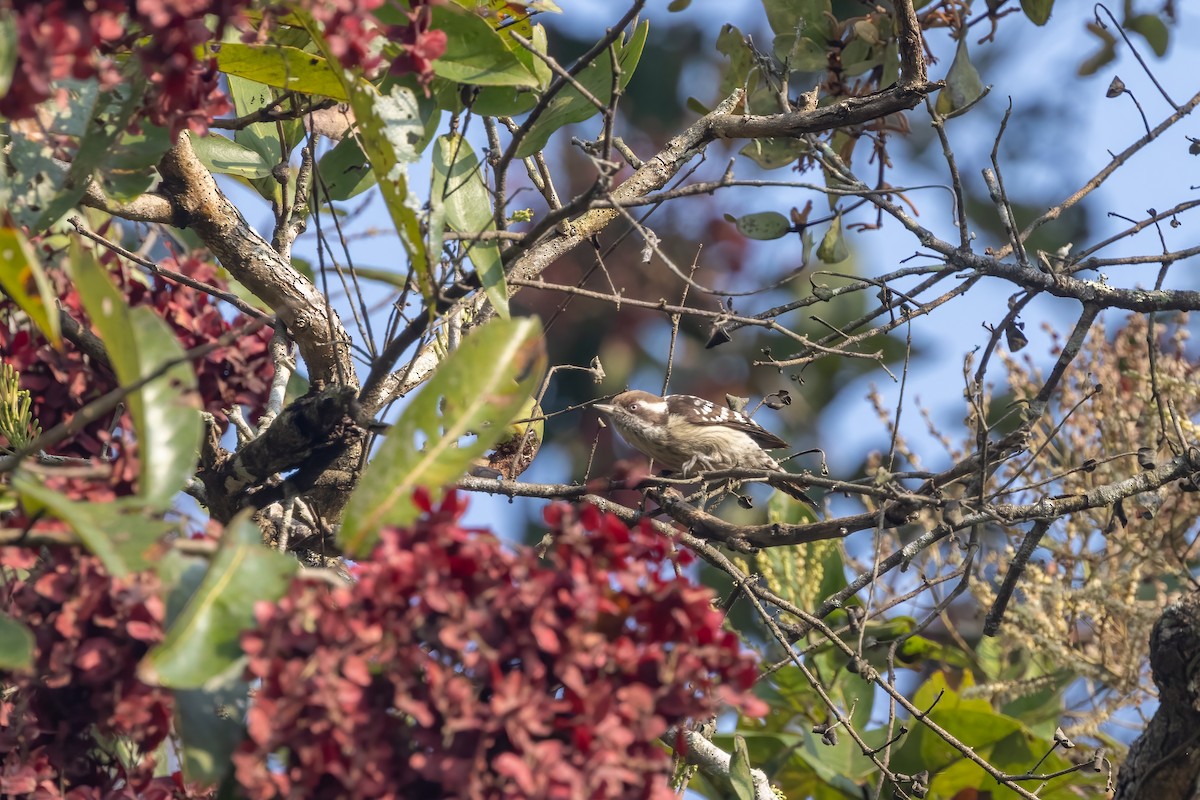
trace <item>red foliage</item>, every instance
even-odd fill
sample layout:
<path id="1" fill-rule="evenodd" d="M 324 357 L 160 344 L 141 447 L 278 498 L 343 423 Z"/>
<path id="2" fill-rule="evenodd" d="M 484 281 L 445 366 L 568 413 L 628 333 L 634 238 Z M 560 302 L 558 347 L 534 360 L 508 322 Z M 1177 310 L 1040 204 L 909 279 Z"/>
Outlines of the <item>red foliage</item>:
<path id="1" fill-rule="evenodd" d="M 52 0 L 44 3 L 3 0 L 0 6 L 13 9 L 17 38 L 17 64 L 11 89 L 0 101 L 0 114 L 12 119 L 33 117 L 36 105 L 52 96 L 51 82 L 69 77 L 79 79 L 99 78 L 103 87 L 111 87 L 121 78 L 110 54 L 120 48 L 132 46 L 152 84 L 144 104 L 151 121 L 169 128 L 173 135 L 185 127 L 203 134 L 213 117 L 228 112 L 232 105 L 216 85 L 215 60 L 200 60 L 197 48 L 214 37 L 204 21 L 207 14 L 218 17 L 217 39 L 226 24 L 237 19 L 248 0 L 190 0 L 181 3 L 162 0 Z M 134 40 L 146 36 L 143 46 L 134 46 Z"/>
<path id="2" fill-rule="evenodd" d="M 249 736 L 234 757 L 238 780 L 251 798 L 417 797 L 476 798 L 675 797 L 667 782 L 671 761 L 657 740 L 675 724 L 712 715 L 725 703 L 740 704 L 748 713 L 763 713 L 766 707 L 748 692 L 758 673 L 751 656 L 741 651 L 736 634 L 725 631 L 709 590 L 665 574 L 671 545 L 646 525 L 632 529 L 591 507 L 550 506 L 546 517 L 557 533 L 545 566 L 530 552 L 512 553 L 491 535 L 458 527 L 464 504 L 453 494 L 412 528 L 385 530 L 371 559 L 358 565 L 356 583 L 340 588 L 298 581 L 281 601 L 256 607 L 258 629 L 242 634 L 249 661 L 246 677 L 260 683 L 247 719 Z"/>
<path id="3" fill-rule="evenodd" d="M 99 369 L 82 353 L 67 343 L 61 352 L 54 349 L 8 299 L 0 296 L 0 345 L 6 360 L 20 373 L 21 387 L 31 392 L 34 416 L 45 430 L 72 418 L 85 405 L 116 387 L 115 377 Z M 216 350 L 193 363 L 204 408 L 220 418 L 222 409 L 236 404 L 248 407 L 252 415 L 260 414 L 266 401 L 273 369 L 268 350 L 272 329 L 262 328 L 241 338 L 234 346 Z M 208 343 L 247 321 L 240 316 L 230 321 L 223 318 L 216 300 L 209 294 L 165 280 L 113 273 L 130 306 L 149 306 L 169 323 L 185 350 Z M 110 429 L 132 432 L 132 421 L 126 414 L 114 425 L 111 419 L 98 420 L 55 448 L 55 454 L 83 458 L 102 457 L 112 472 L 103 484 L 78 478 L 54 479 L 53 487 L 99 503 L 134 492 L 138 466 L 135 446 L 128 435 L 112 437 Z M 222 289 L 227 288 L 212 263 L 192 254 L 178 259 L 166 258 L 159 265 Z M 50 271 L 64 309 L 85 326 L 88 320 L 77 292 L 62 272 Z"/>
<path id="4" fill-rule="evenodd" d="M 384 26 L 372 12 L 384 5 L 385 0 L 309 0 L 309 10 L 315 18 L 323 24 L 326 39 L 334 55 L 344 66 L 360 68 L 370 75 L 383 63 L 383 58 L 373 46 L 376 38 L 381 36 L 387 41 L 400 45 L 401 53 L 391 64 L 390 72 L 394 74 L 415 73 L 422 84 L 427 86 L 433 77 L 432 62 L 445 52 L 446 36 L 443 31 L 429 29 L 431 0 L 413 0 L 402 13 L 406 20 L 404 24 Z"/>
<path id="5" fill-rule="evenodd" d="M 5 691 L 0 700 L 0 796 L 11 798 L 169 798 L 182 796 L 177 778 L 154 777 L 155 763 L 151 753 L 167 736 L 174 706 L 169 691 L 145 685 L 134 677 L 137 663 L 162 636 L 163 606 L 156 577 L 147 572 L 116 580 L 105 572 L 98 559 L 73 548 L 56 548 L 37 560 L 28 549 L 0 548 L 0 568 L 8 574 L 0 595 L 5 611 L 34 631 L 36 646 L 35 666 L 31 672 L 0 674 Z M 131 761 L 124 760 L 112 744 L 118 739 L 138 753 Z"/>
<path id="6" fill-rule="evenodd" d="M 57 0 L 48 2 L 0 0 L 0 9 L 12 10 L 17 40 L 17 62 L 11 88 L 0 100 L 0 115 L 12 119 L 33 118 L 37 105 L 53 96 L 54 81 L 98 78 L 102 87 L 110 88 L 121 80 L 113 55 L 122 50 L 135 54 L 151 84 L 141 110 L 154 124 L 169 128 L 173 136 L 185 128 L 203 134 L 213 118 L 228 113 L 233 106 L 218 86 L 217 59 L 202 56 L 205 43 L 220 40 L 227 25 L 239 22 L 248 0 Z M 429 30 L 429 0 L 412 0 L 401 13 L 407 18 L 404 25 L 383 26 L 373 14 L 386 0 L 308 0 L 309 11 L 324 25 L 330 48 L 343 65 L 373 72 L 383 61 L 372 44 L 378 36 L 400 44 L 401 54 L 390 68 L 396 73 L 414 72 L 425 86 L 432 78 L 432 61 L 445 52 L 445 33 Z M 206 22 L 206 16 L 216 16 L 215 35 Z"/>

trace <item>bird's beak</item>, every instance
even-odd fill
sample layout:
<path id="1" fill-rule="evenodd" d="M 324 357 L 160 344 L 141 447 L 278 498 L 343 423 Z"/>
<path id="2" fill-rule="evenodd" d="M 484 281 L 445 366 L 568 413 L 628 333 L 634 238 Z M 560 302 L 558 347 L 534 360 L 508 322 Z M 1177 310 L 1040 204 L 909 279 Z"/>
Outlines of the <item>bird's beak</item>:
<path id="1" fill-rule="evenodd" d="M 615 411 L 615 407 L 611 404 L 600 403 L 596 403 L 591 406 L 601 413 L 606 415 L 611 414 Z"/>

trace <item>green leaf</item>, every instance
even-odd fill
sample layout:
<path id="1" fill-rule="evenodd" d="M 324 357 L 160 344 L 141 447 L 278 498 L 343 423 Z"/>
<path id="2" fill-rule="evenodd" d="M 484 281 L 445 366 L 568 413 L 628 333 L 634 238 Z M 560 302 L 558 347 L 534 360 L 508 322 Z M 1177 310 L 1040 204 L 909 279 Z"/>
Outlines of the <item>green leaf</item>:
<path id="1" fill-rule="evenodd" d="M 487 86 L 520 86 L 533 87 L 539 84 L 538 78 L 509 47 L 501 36 L 481 16 L 453 4 L 431 6 L 431 28 L 444 31 L 447 38 L 446 50 L 433 64 L 434 74 L 458 83 Z"/>
<path id="2" fill-rule="evenodd" d="M 259 530 L 246 513 L 234 519 L 225 529 L 220 548 L 196 591 L 176 621 L 168 630 L 162 643 L 151 651 L 138 666 L 138 678 L 147 683 L 179 689 L 199 689 L 228 670 L 244 655 L 239 641 L 240 632 L 253 624 L 253 606 L 260 601 L 273 601 L 281 597 L 299 566 L 294 559 L 263 546 Z"/>
<path id="3" fill-rule="evenodd" d="M 147 307 L 129 308 L 91 252 L 83 249 L 73 239 L 69 271 L 92 321 L 103 341 L 121 385 L 126 386 L 162 369 L 167 362 L 179 362 L 129 396 L 129 406 L 137 437 L 141 468 L 139 474 L 139 495 L 151 505 L 165 509 L 193 474 L 202 431 L 195 375 L 189 363 L 180 361 L 184 350 L 167 324 Z"/>
<path id="4" fill-rule="evenodd" d="M 139 501 L 100 504 L 74 501 L 62 494 L 45 486 L 35 478 L 19 471 L 13 478 L 13 485 L 27 508 L 41 508 L 69 525 L 88 550 L 100 559 L 111 576 L 118 577 L 147 568 L 154 559 L 153 547 L 174 527 L 170 522 L 144 514 Z"/>
<path id="5" fill-rule="evenodd" d="M 209 680 L 202 689 L 177 689 L 172 693 L 175 702 L 177 729 L 183 745 L 183 770 L 186 780 L 208 785 L 218 785 L 232 768 L 232 755 L 245 736 L 245 728 L 241 720 L 250 691 L 250 685 L 240 678 L 244 671 L 243 659 L 239 659 L 223 673 Z"/>
<path id="6" fill-rule="evenodd" d="M 809 150 L 807 143 L 802 140 L 789 137 L 754 138 L 742 148 L 739 153 L 751 159 L 762 168 L 767 170 L 776 169 L 791 165 L 803 154 Z"/>
<path id="7" fill-rule="evenodd" d="M 1021 6 L 1027 17 L 1036 25 L 1040 26 L 1046 24 L 1050 16 L 1054 4 L 1054 0 L 1021 0 Z"/>
<path id="8" fill-rule="evenodd" d="M 0 96 L 5 96 L 10 88 L 18 54 L 18 39 L 15 21 L 10 13 L 0 13 Z"/>
<path id="9" fill-rule="evenodd" d="M 259 165 L 267 165 L 267 175 L 247 175 L 240 173 L 231 173 L 247 178 L 264 199 L 277 202 L 281 192 L 280 185 L 269 172 L 278 163 L 287 161 L 294 146 L 300 142 L 304 134 L 303 123 L 297 119 L 274 122 L 253 123 L 236 130 L 233 135 L 234 142 L 255 152 L 260 156 Z M 227 80 L 237 116 L 245 116 L 275 104 L 277 91 L 264 84 L 234 75 L 227 75 Z"/>
<path id="10" fill-rule="evenodd" d="M 45 210 L 51 207 L 65 186 L 67 172 L 54 161 L 52 151 L 45 144 L 23 136 L 13 138 L 5 153 L 6 166 L 13 174 L 7 178 L 12 193 L 6 198 L 7 208 L 18 228 L 26 228 L 35 233 L 41 233 L 44 227 L 41 222 Z"/>
<path id="11" fill-rule="evenodd" d="M 824 47 L 808 36 L 803 35 L 797 36 L 791 33 L 784 33 L 776 36 L 773 41 L 773 53 L 780 62 L 787 62 L 793 71 L 804 72 L 820 72 L 825 70 L 829 63 L 829 56 Z"/>
<path id="12" fill-rule="evenodd" d="M 452 229 L 467 236 L 496 230 L 491 197 L 484 182 L 481 164 L 469 143 L 461 135 L 445 135 L 438 138 L 433 154 L 433 179 L 431 202 L 442 205 L 446 224 Z M 489 242 L 464 240 L 462 244 L 473 264 L 489 300 L 499 316 L 508 318 L 508 295 L 499 247 L 495 239 Z M 431 250 L 440 250 L 441 242 L 432 243 Z"/>
<path id="13" fill-rule="evenodd" d="M 716 49 L 729 58 L 729 64 L 722 77 L 720 92 L 720 97 L 727 97 L 734 89 L 745 88 L 749 94 L 757 87 L 759 75 L 753 53 L 745 40 L 745 36 L 739 28 L 727 23 L 722 28 L 716 40 Z"/>
<path id="14" fill-rule="evenodd" d="M 1094 21 L 1087 24 L 1087 30 L 1101 40 L 1101 47 L 1097 52 L 1081 63 L 1077 73 L 1081 76 L 1090 76 L 1115 59 L 1116 55 L 1115 45 L 1117 41 L 1116 37 Z"/>
<path id="15" fill-rule="evenodd" d="M 340 67 L 335 69 L 327 58 L 292 47 L 273 45 L 254 45 L 231 42 L 214 45 L 219 69 L 224 73 L 237 76 L 278 88 L 310 95 L 321 95 L 340 100 L 348 99 L 346 87 L 340 76 Z"/>
<path id="16" fill-rule="evenodd" d="M 1 227 L 0 232 L 0 289 L 26 313 L 34 324 L 57 349 L 61 344 L 60 318 L 57 306 L 57 298 L 41 263 L 22 232 L 11 227 Z"/>
<path id="17" fill-rule="evenodd" d="M 773 33 L 780 35 L 796 34 L 797 29 L 815 42 L 832 38 L 834 19 L 832 12 L 831 0 L 761 0 Z"/>
<path id="18" fill-rule="evenodd" d="M 372 84 L 344 69 L 334 72 L 341 82 L 359 124 L 361 142 L 379 186 L 385 203 L 417 279 L 425 303 L 431 303 L 434 293 L 432 274 L 437 253 L 427 253 L 422 235 L 418 210 L 410 201 L 407 174 L 404 165 L 418 159 L 425 128 L 414 91 L 404 86 L 392 85 L 388 94 L 383 94 Z M 310 14 L 301 17 L 304 26 L 323 54 L 333 61 L 329 46 Z"/>
<path id="19" fill-rule="evenodd" d="M 835 217 L 817 249 L 817 257 L 826 264 L 837 264 L 849 258 L 849 251 L 846 245 L 841 229 L 841 216 L 839 212 Z"/>
<path id="20" fill-rule="evenodd" d="M 755 793 L 748 749 L 745 738 L 740 735 L 734 735 L 734 751 L 731 758 L 730 767 L 730 782 L 734 793 L 738 800 L 755 800 Z"/>
<path id="21" fill-rule="evenodd" d="M 19 670 L 32 668 L 35 642 L 33 634 L 26 625 L 0 612 L 0 669 L 9 670 Z"/>
<path id="22" fill-rule="evenodd" d="M 377 537 L 379 528 L 386 524 L 405 525 L 420 514 L 410 497 L 417 486 L 439 491 L 465 473 L 474 458 L 482 454 L 502 436 L 540 380 L 545 367 L 545 352 L 537 319 L 494 319 L 476 328 L 445 360 L 396 421 L 362 478 L 347 507 L 342 525 L 342 540 L 347 553 L 355 557 L 364 557 Z M 472 432 L 476 438 L 463 444 L 459 440 Z M 418 433 L 425 442 L 419 450 L 415 444 Z"/>
<path id="23" fill-rule="evenodd" d="M 977 70 L 970 60 L 965 36 L 958 41 L 955 57 L 947 74 L 945 87 L 939 92 L 935 107 L 939 114 L 947 115 L 964 107 L 975 101 L 983 93 L 984 85 Z"/>
<path id="24" fill-rule="evenodd" d="M 92 175 L 107 159 L 113 146 L 123 134 L 141 102 L 145 92 L 145 79 L 135 74 L 111 91 L 99 92 L 97 79 L 69 82 L 70 99 L 64 108 L 55 100 L 48 101 L 43 107 L 54 110 L 54 120 L 49 127 L 57 132 L 79 137 L 79 143 L 63 182 L 58 187 L 55 196 L 42 210 L 32 229 L 41 231 L 55 222 L 78 204 Z"/>
<path id="25" fill-rule="evenodd" d="M 375 185 L 376 178 L 356 137 L 347 136 L 318 160 L 318 167 L 329 201 L 343 201 L 355 196 Z"/>
<path id="26" fill-rule="evenodd" d="M 103 189 L 110 199 L 120 202 L 127 202 L 145 193 L 157 177 L 154 167 L 172 143 L 169 131 L 141 119 L 139 123 L 140 130 L 136 133 L 125 132 L 109 151 L 107 157 L 97 170 L 97 175 Z"/>
<path id="27" fill-rule="evenodd" d="M 567 86 L 550 101 L 545 111 L 532 126 L 516 150 L 516 159 L 525 158 L 543 149 L 551 134 L 567 124 L 582 122 L 599 113 L 599 109 L 572 86 Z M 611 101 L 613 72 L 610 51 L 606 49 L 593 63 L 577 75 L 576 80 L 603 104 Z M 649 25 L 648 21 L 643 21 L 635 30 L 627 42 L 615 42 L 612 49 L 616 51 L 621 72 L 619 84 L 623 89 L 632 76 L 642 53 Z"/>
<path id="28" fill-rule="evenodd" d="M 1169 42 L 1169 32 L 1167 26 L 1160 17 L 1153 14 L 1141 14 L 1125 20 L 1124 27 L 1141 35 L 1151 47 L 1157 56 L 1161 57 L 1165 55 Z"/>
<path id="29" fill-rule="evenodd" d="M 273 162 L 268 161 L 257 151 L 217 133 L 211 133 L 205 136 L 190 135 L 193 148 L 201 162 L 212 172 L 233 175 L 249 179 L 269 177 L 277 160 Z"/>
<path id="30" fill-rule="evenodd" d="M 766 211 L 741 216 L 736 218 L 726 215 L 727 220 L 735 223 L 738 230 L 746 237 L 758 240 L 771 240 L 781 238 L 791 230 L 792 226 L 788 218 L 779 212 L 773 211 Z"/>

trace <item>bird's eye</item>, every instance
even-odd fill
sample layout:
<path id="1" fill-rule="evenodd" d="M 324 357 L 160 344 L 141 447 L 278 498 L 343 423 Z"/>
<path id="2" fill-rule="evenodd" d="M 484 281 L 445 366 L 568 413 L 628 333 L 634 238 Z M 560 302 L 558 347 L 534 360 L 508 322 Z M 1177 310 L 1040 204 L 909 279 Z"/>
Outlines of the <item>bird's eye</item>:
<path id="1" fill-rule="evenodd" d="M 629 411 L 634 412 L 638 411 L 638 405 L 636 402 L 629 405 Z"/>

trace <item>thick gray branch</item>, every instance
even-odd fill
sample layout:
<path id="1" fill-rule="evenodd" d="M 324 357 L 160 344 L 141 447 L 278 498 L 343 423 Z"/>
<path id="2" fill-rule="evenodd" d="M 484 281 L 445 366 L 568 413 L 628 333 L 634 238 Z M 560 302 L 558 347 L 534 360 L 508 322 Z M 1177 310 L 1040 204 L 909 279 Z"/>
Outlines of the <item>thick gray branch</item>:
<path id="1" fill-rule="evenodd" d="M 358 387 L 358 381 L 350 354 L 349 339 L 336 313 L 322 293 L 273 249 L 246 221 L 239 211 L 220 190 L 213 176 L 194 154 L 188 134 L 184 132 L 158 165 L 163 178 L 161 189 L 174 208 L 172 224 L 192 229 L 232 275 L 271 308 L 285 324 L 308 366 L 310 379 L 315 384 L 337 384 Z"/>

